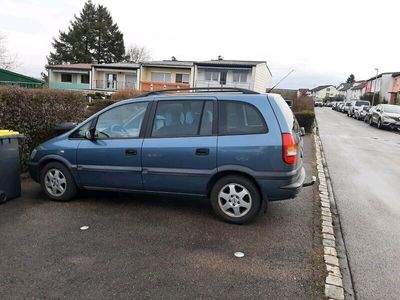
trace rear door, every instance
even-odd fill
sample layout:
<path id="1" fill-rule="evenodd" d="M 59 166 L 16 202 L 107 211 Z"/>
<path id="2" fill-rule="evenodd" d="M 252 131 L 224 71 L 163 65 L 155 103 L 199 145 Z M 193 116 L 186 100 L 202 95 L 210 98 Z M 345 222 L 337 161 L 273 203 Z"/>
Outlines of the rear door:
<path id="1" fill-rule="evenodd" d="M 143 185 L 146 190 L 165 192 L 176 192 L 194 194 L 205 194 L 210 177 L 216 172 L 216 153 L 217 137 L 214 131 L 214 112 L 216 105 L 216 99 L 212 97 L 191 97 L 185 100 L 180 97 L 175 99 L 161 100 L 157 102 L 152 119 L 142 147 Z"/>

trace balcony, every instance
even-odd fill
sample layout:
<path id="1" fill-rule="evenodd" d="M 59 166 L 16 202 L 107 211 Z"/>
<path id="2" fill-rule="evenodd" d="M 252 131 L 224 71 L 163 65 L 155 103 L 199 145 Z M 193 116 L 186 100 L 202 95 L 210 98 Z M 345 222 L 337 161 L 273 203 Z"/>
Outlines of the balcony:
<path id="1" fill-rule="evenodd" d="M 93 89 L 95 89 L 113 91 L 124 89 L 135 89 L 136 87 L 136 82 L 132 81 L 112 81 L 98 80 L 94 80 L 93 83 Z"/>
<path id="2" fill-rule="evenodd" d="M 251 84 L 247 82 L 245 83 L 228 81 L 224 84 L 222 84 L 218 81 L 196 80 L 195 87 L 227 87 L 236 88 L 251 89 Z"/>
<path id="3" fill-rule="evenodd" d="M 178 83 L 162 82 L 158 82 L 142 81 L 141 84 L 141 91 L 143 92 L 158 91 L 168 89 L 172 89 L 189 88 L 190 86 L 190 84 Z"/>
<path id="4" fill-rule="evenodd" d="M 72 90 L 88 90 L 90 89 L 90 85 L 88 84 L 77 83 L 67 82 L 50 82 L 49 84 L 49 88 L 52 89 Z"/>

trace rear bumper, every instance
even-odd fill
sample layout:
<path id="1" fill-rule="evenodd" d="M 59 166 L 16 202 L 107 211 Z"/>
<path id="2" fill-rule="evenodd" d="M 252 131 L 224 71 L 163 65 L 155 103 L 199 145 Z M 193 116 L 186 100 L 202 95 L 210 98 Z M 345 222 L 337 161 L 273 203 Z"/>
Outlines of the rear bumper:
<path id="1" fill-rule="evenodd" d="M 264 199 L 268 199 L 270 201 L 282 200 L 295 198 L 300 191 L 302 190 L 306 176 L 306 173 L 304 167 L 301 167 L 295 175 L 291 177 L 282 179 L 258 179 L 257 181 L 262 191 L 263 197 Z"/>

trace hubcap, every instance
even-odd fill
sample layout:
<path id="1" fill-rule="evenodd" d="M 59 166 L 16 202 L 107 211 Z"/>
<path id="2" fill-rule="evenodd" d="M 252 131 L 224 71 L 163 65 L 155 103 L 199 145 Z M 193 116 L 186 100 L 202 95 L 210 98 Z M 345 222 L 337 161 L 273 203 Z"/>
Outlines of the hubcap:
<path id="1" fill-rule="evenodd" d="M 246 188 L 239 184 L 235 183 L 229 183 L 223 187 L 220 191 L 218 195 L 218 203 L 223 212 L 227 215 L 233 217 L 241 217 L 247 214 L 251 207 L 252 203 L 252 199 L 250 193 Z"/>
<path id="2" fill-rule="evenodd" d="M 47 192 L 51 195 L 55 197 L 59 197 L 63 195 L 64 194 L 66 190 L 67 184 L 65 176 L 60 170 L 56 169 L 52 169 L 48 170 L 45 176 L 45 185 Z"/>

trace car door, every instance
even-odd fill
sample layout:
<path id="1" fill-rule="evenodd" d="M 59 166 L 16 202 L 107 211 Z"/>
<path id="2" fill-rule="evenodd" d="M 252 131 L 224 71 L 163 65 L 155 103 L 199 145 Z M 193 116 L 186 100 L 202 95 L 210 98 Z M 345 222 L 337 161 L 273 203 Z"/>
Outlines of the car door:
<path id="1" fill-rule="evenodd" d="M 79 144 L 77 152 L 77 169 L 81 184 L 87 188 L 118 189 L 126 189 L 133 190 L 142 189 L 141 166 L 141 149 L 143 141 L 144 129 L 142 126 L 147 115 L 147 109 L 150 102 L 134 102 L 113 107 L 99 115 L 94 122 L 94 137 L 91 139 L 85 139 Z"/>
<path id="2" fill-rule="evenodd" d="M 143 144 L 142 151 L 143 183 L 144 189 L 152 191 L 185 193 L 192 194 L 205 194 L 210 177 L 216 172 L 216 152 L 217 138 L 214 125 L 214 110 L 216 106 L 216 99 L 211 97 L 191 97 L 187 99 L 178 98 L 158 101 Z"/>

